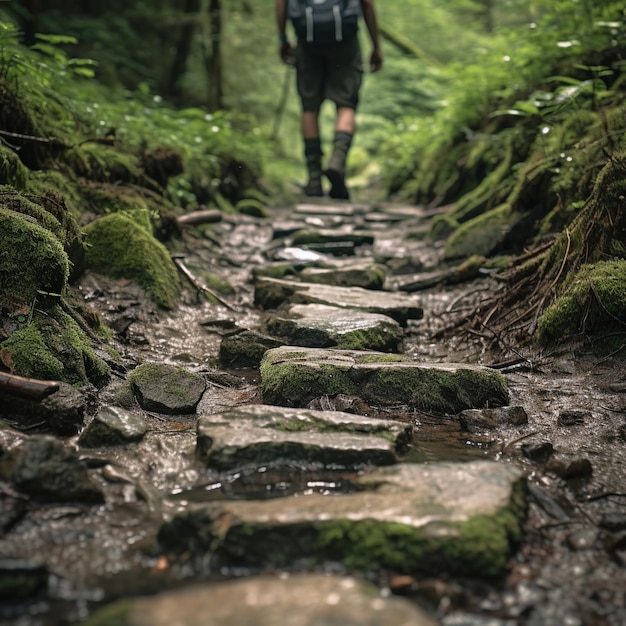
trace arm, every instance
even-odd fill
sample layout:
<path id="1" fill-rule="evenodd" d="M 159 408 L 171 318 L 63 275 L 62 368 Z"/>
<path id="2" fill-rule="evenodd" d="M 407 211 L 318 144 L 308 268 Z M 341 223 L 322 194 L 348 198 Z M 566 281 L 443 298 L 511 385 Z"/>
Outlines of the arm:
<path id="1" fill-rule="evenodd" d="M 379 38 L 377 18 L 374 4 L 374 0 L 361 0 L 363 16 L 372 44 L 372 51 L 370 57 L 370 65 L 372 73 L 381 70 L 383 59 Z"/>
<path id="2" fill-rule="evenodd" d="M 276 15 L 279 40 L 280 43 L 279 54 L 284 63 L 291 64 L 293 63 L 293 51 L 286 34 L 287 20 L 287 0 L 276 0 Z"/>

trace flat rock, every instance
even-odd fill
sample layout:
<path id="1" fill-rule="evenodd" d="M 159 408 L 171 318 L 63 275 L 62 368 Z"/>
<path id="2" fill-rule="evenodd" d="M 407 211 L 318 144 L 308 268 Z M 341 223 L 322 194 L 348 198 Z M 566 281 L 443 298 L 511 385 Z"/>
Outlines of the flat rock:
<path id="1" fill-rule="evenodd" d="M 386 272 L 382 266 L 370 262 L 366 263 L 360 262 L 338 268 L 319 268 L 311 267 L 303 269 L 299 274 L 300 279 L 306 282 L 344 287 L 360 287 L 366 289 L 372 289 L 379 290 L 383 288 L 386 278 Z"/>
<path id="2" fill-rule="evenodd" d="M 355 246 L 366 245 L 372 245 L 374 242 L 374 236 L 370 233 L 355 232 L 353 228 L 349 226 L 344 228 L 322 229 L 318 228 L 314 229 L 303 229 L 294 233 L 291 237 L 291 244 L 297 246 L 316 244 L 326 244 L 344 242 L 352 242 Z"/>
<path id="3" fill-rule="evenodd" d="M 97 611 L 85 622 L 85 626 L 93 626 L 114 623 L 118 626 L 329 626 L 337 624 L 343 626 L 436 626 L 437 622 L 431 618 L 410 600 L 382 594 L 375 585 L 349 577 L 335 577 L 312 574 L 283 577 L 265 576 L 212 584 L 195 585 L 149 597 L 142 597 L 120 601 Z"/>
<path id="4" fill-rule="evenodd" d="M 245 405 L 227 412 L 199 417 L 197 428 L 197 455 L 206 462 L 208 466 L 220 470 L 229 470 L 252 466 L 257 467 L 270 464 L 295 465 L 353 468 L 369 465 L 388 465 L 396 462 L 398 453 L 407 450 L 413 429 L 410 424 L 365 417 L 336 411 L 321 411 L 264 405 Z"/>
<path id="5" fill-rule="evenodd" d="M 339 216 L 352 216 L 359 212 L 355 206 L 349 204 L 341 205 L 308 203 L 296 204 L 294 211 L 296 214 L 305 215 Z"/>
<path id="6" fill-rule="evenodd" d="M 283 337 L 288 344 L 306 347 L 338 347 L 344 349 L 356 349 L 386 351 L 395 351 L 404 335 L 403 330 L 399 323 L 387 316 L 318 304 L 292 305 L 285 316 L 272 317 L 267 323 L 268 331 L 275 336 Z"/>
<path id="7" fill-rule="evenodd" d="M 423 310 L 415 297 L 390 292 L 376 291 L 355 287 L 341 287 L 319 284 L 304 283 L 264 277 L 257 280 L 255 284 L 255 304 L 266 309 L 272 309 L 287 301 L 296 304 L 307 304 L 314 303 L 346 308 L 356 309 L 361 311 L 386 315 L 405 325 L 408 319 L 421 319 L 423 315 Z"/>
<path id="8" fill-rule="evenodd" d="M 75 450 L 68 447 L 61 441 L 52 436 L 32 435 L 0 458 L 0 479 L 11 481 L 19 491 L 54 501 L 102 502 L 104 498 L 100 487 L 91 479 L 86 466 L 79 458 Z"/>
<path id="9" fill-rule="evenodd" d="M 227 336 L 222 339 L 220 346 L 219 355 L 221 363 L 226 367 L 235 369 L 248 368 L 253 368 L 258 366 L 265 352 L 269 349 L 278 347 L 284 343 L 278 339 L 253 330 L 245 330 L 245 331 Z"/>
<path id="10" fill-rule="evenodd" d="M 458 574 L 487 577 L 501 574 L 516 543 L 520 540 L 522 522 L 526 511 L 525 484 L 521 470 L 510 465 L 488 461 L 475 461 L 470 463 L 398 464 L 360 475 L 355 480 L 356 492 L 332 497 L 321 495 L 294 496 L 261 501 L 236 500 L 203 504 L 190 504 L 162 526 L 158 535 L 159 548 L 165 552 L 202 554 L 213 553 L 220 565 L 287 566 L 295 562 L 310 561 L 310 565 L 328 560 L 339 561 L 350 571 L 377 572 L 381 569 L 410 574 L 420 572 Z"/>
<path id="11" fill-rule="evenodd" d="M 260 366 L 264 402 L 286 406 L 305 406 L 311 400 L 320 396 L 342 394 L 357 396 L 372 406 L 386 406 L 403 405 L 430 413 L 458 413 L 466 409 L 509 404 L 509 395 L 505 379 L 500 372 L 484 367 L 453 363 L 421 364 L 401 355 L 378 352 L 307 348 L 284 346 L 266 351 Z"/>
<path id="12" fill-rule="evenodd" d="M 203 377 L 180 367 L 161 363 L 145 363 L 134 369 L 128 376 L 129 381 L 141 407 L 146 410 L 167 414 L 188 414 L 194 412 L 206 388 L 206 383 Z"/>
<path id="13" fill-rule="evenodd" d="M 121 408 L 112 406 L 104 406 L 99 409 L 94 418 L 79 436 L 79 444 L 86 447 L 95 447 L 103 445 L 111 445 L 122 444 L 141 440 L 148 430 L 145 420 L 141 417 Z"/>
<path id="14" fill-rule="evenodd" d="M 503 407 L 476 409 L 469 409 L 465 410 L 460 413 L 461 426 L 468 432 L 476 433 L 486 430 L 492 430 L 503 427 L 512 426 L 520 426 L 528 423 L 528 416 L 524 408 L 520 406 L 503 406 Z"/>

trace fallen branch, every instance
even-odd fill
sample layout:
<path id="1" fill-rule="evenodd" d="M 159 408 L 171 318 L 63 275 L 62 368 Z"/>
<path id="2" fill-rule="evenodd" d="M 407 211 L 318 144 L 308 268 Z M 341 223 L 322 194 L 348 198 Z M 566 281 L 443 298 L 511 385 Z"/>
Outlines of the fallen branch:
<path id="1" fill-rule="evenodd" d="M 204 284 L 200 282 L 186 266 L 182 258 L 175 256 L 171 256 L 175 264 L 180 271 L 199 292 L 207 294 L 214 298 L 221 304 L 232 311 L 236 311 L 235 307 L 234 307 L 224 300 L 216 293 Z"/>
<path id="2" fill-rule="evenodd" d="M 59 390 L 59 383 L 55 381 L 50 381 L 27 378 L 5 372 L 0 372 L 0 390 L 10 394 L 29 399 L 39 400 Z"/>

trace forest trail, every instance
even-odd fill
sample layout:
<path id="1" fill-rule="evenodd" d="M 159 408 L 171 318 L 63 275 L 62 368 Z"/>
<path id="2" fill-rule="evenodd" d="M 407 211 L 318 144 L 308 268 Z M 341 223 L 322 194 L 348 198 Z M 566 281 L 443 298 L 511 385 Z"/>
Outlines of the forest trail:
<path id="1" fill-rule="evenodd" d="M 620 624 L 626 622 L 624 599 L 626 439 L 623 361 L 571 353 L 539 354 L 510 346 L 509 352 L 487 350 L 487 337 L 441 333 L 482 298 L 503 288 L 490 268 L 477 268 L 469 278 L 441 260 L 443 247 L 425 237 L 433 214 L 417 207 L 388 204 L 320 202 L 273 208 L 269 218 L 230 215 L 208 228 L 183 228 L 181 251 L 176 255 L 186 283 L 181 306 L 165 314 L 156 310 L 134 285 L 87 273 L 76 288 L 118 333 L 116 347 L 127 367 L 98 398 L 99 405 L 118 406 L 127 398 L 122 413 L 140 417 L 146 427 L 138 443 L 87 442 L 83 433 L 72 440 L 104 494 L 105 505 L 95 508 L 33 504 L 15 520 L 7 539 L 13 557 L 44 562 L 54 581 L 37 612 L 15 605 L 6 625 L 23 609 L 19 624 L 100 623 L 90 611 L 128 595 L 159 594 L 132 602 L 122 624 L 140 624 L 139 613 L 153 615 L 151 624 L 171 623 L 172 615 L 191 625 L 201 602 L 187 583 L 202 583 L 202 596 L 229 607 L 224 614 L 217 610 L 214 624 L 242 624 L 251 608 L 235 599 L 266 594 L 283 614 L 301 614 L 299 624 L 311 624 L 323 604 L 326 620 L 379 624 Z M 456 363 L 452 377 L 474 366 L 481 375 L 503 377 L 509 395 L 505 402 L 480 397 L 478 386 L 454 388 L 467 404 L 454 411 L 436 410 L 403 393 L 417 363 L 435 371 L 445 363 Z M 137 381 L 133 400 L 124 395 L 131 372 L 147 364 L 178 368 L 204 381 L 194 411 L 175 411 L 153 390 Z M 414 536 L 410 520 L 426 509 L 403 508 L 411 498 L 437 504 L 438 532 L 463 539 L 449 545 L 430 542 L 426 524 Z M 367 394 L 370 372 L 394 368 L 412 371 L 386 395 Z M 499 545 L 454 525 L 475 515 L 486 520 Z M 360 578 L 372 585 L 381 602 L 363 613 L 363 597 L 374 591 L 357 587 Z M 314 360 L 317 373 L 333 367 L 332 352 L 343 360 L 331 376 L 320 381 L 306 369 Z M 270 389 L 269 377 L 300 353 L 305 356 Z M 253 609 L 260 625 L 277 618 L 268 603 Z M 369 356 L 362 372 L 353 353 L 358 339 Z M 356 386 L 336 373 L 361 371 Z M 286 386 L 305 368 L 307 385 Z M 335 539 L 321 533 L 332 522 Z M 388 482 L 384 495 L 372 484 Z M 281 358 L 263 360 L 267 349 Z M 222 586 L 232 577 L 240 587 Z M 406 528 L 397 530 L 400 512 Z M 219 301 L 205 296 L 217 290 Z"/>

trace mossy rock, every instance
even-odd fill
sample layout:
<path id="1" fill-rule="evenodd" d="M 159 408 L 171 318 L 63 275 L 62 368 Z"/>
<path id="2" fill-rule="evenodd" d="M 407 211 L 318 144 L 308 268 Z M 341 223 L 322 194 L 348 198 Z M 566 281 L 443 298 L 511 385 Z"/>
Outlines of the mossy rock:
<path id="1" fill-rule="evenodd" d="M 33 378 L 59 380 L 72 384 L 84 384 L 91 383 L 100 388 L 110 380 L 110 370 L 107 364 L 95 354 L 87 338 L 75 322 L 58 305 L 47 308 L 46 314 L 35 313 L 31 321 L 11 334 L 11 336 L 0 344 L 0 360 L 16 374 Z"/>
<path id="2" fill-rule="evenodd" d="M 626 323 L 626 260 L 601 261 L 595 264 L 585 265 L 564 284 L 561 295 L 552 306 L 547 309 L 538 321 L 537 340 L 543 344 L 550 344 L 571 335 L 582 333 L 590 335 L 611 333 L 617 330 L 623 330 Z"/>
<path id="3" fill-rule="evenodd" d="M 85 230 L 87 247 L 86 264 L 92 269 L 114 278 L 128 278 L 136 281 L 158 305 L 164 308 L 172 308 L 180 294 L 181 287 L 176 268 L 165 246 L 149 233 L 132 218 L 122 213 L 116 213 L 97 220 L 88 225 Z"/>
<path id="4" fill-rule="evenodd" d="M 28 176 L 28 170 L 21 162 L 19 158 L 14 151 L 0 144 L 0 184 L 7 184 L 21 190 L 25 188 L 26 183 Z"/>
<path id="5" fill-rule="evenodd" d="M 237 212 L 245 215 L 264 218 L 269 217 L 269 212 L 266 206 L 257 200 L 250 198 L 245 198 L 236 203 L 236 208 Z"/>
<path id="6" fill-rule="evenodd" d="M 431 223 L 428 235 L 430 239 L 434 240 L 443 239 L 445 238 L 455 231 L 459 226 L 459 222 L 445 213 L 434 217 Z"/>
<path id="7" fill-rule="evenodd" d="M 509 206 L 504 204 L 461 225 L 450 237 L 447 242 L 444 253 L 444 259 L 453 259 L 464 258 L 474 255 L 488 256 L 497 251 L 516 222 L 520 219 L 519 215 L 512 213 Z"/>
<path id="8" fill-rule="evenodd" d="M 20 297 L 31 303 L 40 292 L 61 294 L 66 287 L 69 275 L 70 265 L 68 257 L 59 239 L 47 228 L 39 224 L 34 217 L 0 207 L 0 238 L 2 254 L 2 263 L 0 263 L 0 292 Z M 50 224 L 55 219 L 50 216 Z"/>

